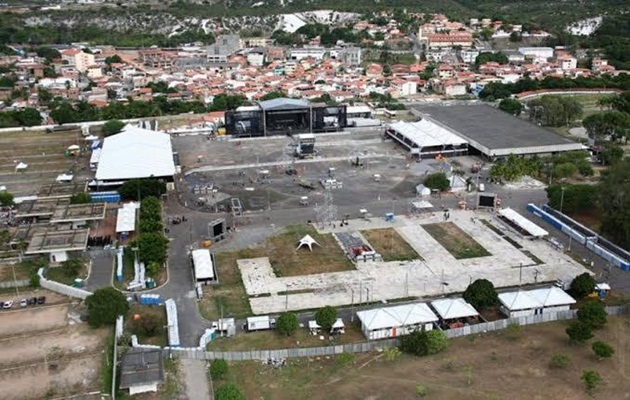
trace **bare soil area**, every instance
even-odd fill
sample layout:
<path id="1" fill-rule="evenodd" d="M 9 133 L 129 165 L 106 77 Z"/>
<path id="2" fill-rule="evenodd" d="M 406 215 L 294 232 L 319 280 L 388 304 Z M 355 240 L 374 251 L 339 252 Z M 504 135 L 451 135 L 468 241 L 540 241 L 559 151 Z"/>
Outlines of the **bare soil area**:
<path id="1" fill-rule="evenodd" d="M 302 398 L 307 399 L 416 399 L 416 386 L 421 385 L 427 389 L 427 399 L 453 400 L 468 399 L 508 399 L 512 400 L 553 399 L 627 399 L 630 392 L 630 363 L 625 362 L 630 355 L 630 317 L 609 317 L 608 327 L 594 332 L 596 337 L 584 345 L 570 345 L 565 334 L 566 323 L 549 323 L 523 327 L 517 336 L 502 332 L 451 340 L 448 350 L 438 355 L 420 358 L 403 355 L 393 361 L 386 361 L 383 353 L 357 355 L 355 359 L 344 357 L 288 360 L 288 366 L 278 369 L 256 362 L 231 363 L 227 379 L 212 382 L 215 389 L 227 382 L 237 383 L 248 399 L 262 398 L 278 400 Z M 580 378 L 582 370 L 596 369 L 603 378 L 602 384 L 595 389 L 592 397 L 586 392 Z M 602 340 L 612 345 L 616 352 L 611 359 L 600 361 L 594 356 L 590 347 L 593 340 Z M 571 360 L 565 369 L 551 368 L 549 359 L 556 354 L 566 354 Z"/>
<path id="2" fill-rule="evenodd" d="M 84 354 L 79 358 L 73 358 L 68 360 L 54 361 L 47 363 L 42 362 L 28 366 L 9 369 L 0 370 L 0 398 L 4 400 L 21 400 L 40 399 L 85 393 L 98 389 L 98 372 L 101 362 L 100 355 L 90 354 Z"/>
<path id="3" fill-rule="evenodd" d="M 94 330 L 83 324 L 75 326 L 67 326 L 63 328 L 37 333 L 8 338 L 0 338 L 0 367 L 7 367 L 13 364 L 23 364 L 31 362 L 43 361 L 46 358 L 50 358 L 67 357 L 73 355 L 79 355 L 88 352 L 92 352 L 102 347 L 102 343 L 106 332 L 103 330 Z"/>
<path id="4" fill-rule="evenodd" d="M 54 329 L 66 326 L 67 322 L 67 315 L 69 307 L 66 303 L 61 305 L 43 306 L 32 306 L 20 310 L 18 304 L 18 308 L 12 311 L 5 310 L 0 313 L 0 337 L 5 336 L 10 336 Z"/>

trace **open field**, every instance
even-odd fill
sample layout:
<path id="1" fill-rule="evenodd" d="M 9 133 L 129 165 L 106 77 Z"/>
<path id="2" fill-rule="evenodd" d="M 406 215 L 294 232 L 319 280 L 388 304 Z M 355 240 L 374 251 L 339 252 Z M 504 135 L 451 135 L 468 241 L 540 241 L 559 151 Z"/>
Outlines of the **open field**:
<path id="1" fill-rule="evenodd" d="M 291 348 L 299 348 L 325 346 L 331 344 L 337 344 L 354 343 L 366 340 L 360 329 L 360 323 L 357 321 L 351 324 L 349 320 L 343 322 L 346 324 L 345 331 L 347 333 L 333 336 L 333 342 L 328 341 L 328 335 L 320 335 L 324 337 L 322 341 L 319 335 L 312 335 L 307 327 L 299 327 L 293 335 L 289 337 L 282 335 L 278 332 L 274 331 L 268 331 L 252 332 L 248 333 L 242 332 L 231 338 L 220 338 L 209 343 L 206 348 L 210 351 L 217 350 L 233 351 L 264 350 Z"/>
<path id="2" fill-rule="evenodd" d="M 487 250 L 478 243 L 469 235 L 452 222 L 446 222 L 444 223 L 438 223 L 422 225 L 424 229 L 450 253 L 457 259 L 464 259 L 489 256 L 491 255 Z"/>
<path id="3" fill-rule="evenodd" d="M 59 305 L 31 307 L 24 309 L 17 309 L 0 313 L 0 389 L 0 399 L 39 399 L 87 393 L 98 390 L 99 386 L 98 380 L 104 339 L 108 331 L 104 329 L 95 330 L 84 324 L 69 325 L 68 317 L 69 307 L 67 303 Z M 57 302 L 61 296 L 40 292 L 36 294 L 46 294 L 48 301 Z"/>
<path id="4" fill-rule="evenodd" d="M 630 390 L 630 365 L 625 361 L 630 355 L 630 320 L 627 316 L 611 318 L 607 327 L 596 332 L 596 340 L 602 340 L 612 345 L 616 351 L 612 359 L 599 361 L 593 355 L 589 344 L 581 346 L 570 345 L 564 331 L 567 323 L 550 323 L 524 327 L 516 334 L 501 332 L 452 340 L 448 349 L 443 353 L 433 356 L 418 358 L 404 355 L 393 361 L 386 361 L 382 353 L 357 355 L 351 368 L 346 363 L 354 357 L 344 356 L 335 358 L 323 357 L 315 359 L 290 359 L 286 367 L 278 369 L 256 362 L 231 363 L 228 377 L 213 382 L 215 389 L 226 382 L 234 382 L 244 391 L 247 399 L 263 398 L 275 400 L 294 399 L 414 399 L 417 384 L 427 388 L 427 399 L 453 400 L 468 399 L 590 399 L 579 377 L 583 370 L 594 369 L 600 373 L 604 383 L 594 391 L 594 399 L 623 399 Z M 556 354 L 566 354 L 571 361 L 565 369 L 550 368 L 550 358 Z"/>
<path id="5" fill-rule="evenodd" d="M 423 258 L 392 228 L 387 228 L 385 229 L 379 229 L 362 231 L 361 233 L 373 247 L 375 251 L 382 255 L 383 261 L 405 261 L 421 259 Z"/>
<path id="6" fill-rule="evenodd" d="M 76 173 L 83 171 L 87 173 L 87 157 L 67 157 L 63 154 L 69 145 L 83 145 L 84 141 L 79 130 L 46 134 L 42 131 L 34 131 L 26 130 L 21 132 L 0 134 L 0 181 L 7 186 L 7 190 L 18 196 L 36 194 L 40 186 L 54 182 L 57 175 L 66 171 L 72 170 Z M 16 173 L 15 165 L 20 162 L 28 164 L 28 168 L 23 172 Z"/>

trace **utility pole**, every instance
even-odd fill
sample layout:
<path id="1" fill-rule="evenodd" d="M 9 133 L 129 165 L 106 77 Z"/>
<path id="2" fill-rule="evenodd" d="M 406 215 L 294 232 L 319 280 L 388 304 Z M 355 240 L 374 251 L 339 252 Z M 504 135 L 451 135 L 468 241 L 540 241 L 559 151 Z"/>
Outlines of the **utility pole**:
<path id="1" fill-rule="evenodd" d="M 519 286 L 522 285 L 522 271 L 523 263 L 521 262 L 519 266 Z"/>
<path id="2" fill-rule="evenodd" d="M 563 202 L 564 198 L 565 188 L 563 185 L 561 188 L 561 189 L 560 210 L 559 208 L 560 213 L 562 213 L 563 207 Z"/>

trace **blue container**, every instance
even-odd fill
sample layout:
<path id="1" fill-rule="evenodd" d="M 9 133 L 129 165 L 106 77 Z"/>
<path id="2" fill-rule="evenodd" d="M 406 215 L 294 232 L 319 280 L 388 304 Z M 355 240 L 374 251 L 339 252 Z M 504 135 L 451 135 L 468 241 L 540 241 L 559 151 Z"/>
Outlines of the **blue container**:
<path id="1" fill-rule="evenodd" d="M 90 193 L 90 197 L 92 202 L 97 203 L 103 202 L 108 203 L 117 203 L 121 201 L 121 198 L 119 193 L 115 191 L 109 191 L 107 192 L 96 192 Z"/>

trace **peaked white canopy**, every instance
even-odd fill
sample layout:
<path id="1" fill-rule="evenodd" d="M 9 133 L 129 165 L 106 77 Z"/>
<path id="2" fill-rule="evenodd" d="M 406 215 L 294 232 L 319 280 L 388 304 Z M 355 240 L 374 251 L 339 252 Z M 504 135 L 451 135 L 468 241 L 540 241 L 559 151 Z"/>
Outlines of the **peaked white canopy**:
<path id="1" fill-rule="evenodd" d="M 303 246 L 305 245 L 308 246 L 309 250 L 312 251 L 312 246 L 313 244 L 317 245 L 321 247 L 311 236 L 307 234 L 303 238 L 299 240 L 298 245 L 296 249 L 297 250 Z"/>
<path id="2" fill-rule="evenodd" d="M 479 315 L 472 305 L 468 303 L 462 298 L 447 298 L 436 300 L 431 302 L 431 306 L 436 310 L 442 319 L 455 319 L 475 316 Z"/>

